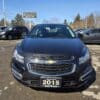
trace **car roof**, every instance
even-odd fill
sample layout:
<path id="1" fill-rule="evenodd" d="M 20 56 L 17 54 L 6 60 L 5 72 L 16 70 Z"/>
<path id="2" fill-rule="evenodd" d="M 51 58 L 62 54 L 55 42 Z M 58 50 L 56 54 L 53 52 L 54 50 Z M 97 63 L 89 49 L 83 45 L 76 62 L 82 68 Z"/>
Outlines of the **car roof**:
<path id="1" fill-rule="evenodd" d="M 26 29 L 26 26 L 11 26 L 14 27 L 25 27 Z"/>
<path id="2" fill-rule="evenodd" d="M 0 28 L 5 27 L 7 26 L 0 26 Z"/>

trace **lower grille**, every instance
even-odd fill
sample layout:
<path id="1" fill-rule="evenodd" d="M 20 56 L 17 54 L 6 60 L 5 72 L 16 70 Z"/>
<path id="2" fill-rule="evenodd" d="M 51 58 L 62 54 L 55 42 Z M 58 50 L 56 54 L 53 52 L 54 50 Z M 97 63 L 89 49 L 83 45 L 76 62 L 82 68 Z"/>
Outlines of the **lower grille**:
<path id="1" fill-rule="evenodd" d="M 72 71 L 74 66 L 73 64 L 68 64 L 54 65 L 41 64 L 37 64 L 29 63 L 28 66 L 30 72 L 34 72 L 42 74 L 56 74 L 54 75 L 59 74 L 61 74 L 68 73 Z"/>

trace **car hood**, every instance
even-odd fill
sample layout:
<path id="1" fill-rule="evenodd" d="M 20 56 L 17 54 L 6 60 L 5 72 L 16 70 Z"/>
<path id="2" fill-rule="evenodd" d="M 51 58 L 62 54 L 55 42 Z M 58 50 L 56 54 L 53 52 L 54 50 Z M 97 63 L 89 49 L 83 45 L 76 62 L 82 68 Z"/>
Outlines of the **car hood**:
<path id="1" fill-rule="evenodd" d="M 80 41 L 82 40 L 76 39 L 57 39 L 43 38 L 45 39 L 41 38 L 36 38 L 38 39 L 32 38 L 28 38 L 24 39 L 21 45 L 22 49 L 25 55 L 26 54 L 51 54 L 49 55 L 53 54 L 54 56 L 54 54 L 58 55 L 56 54 L 63 55 L 78 56 L 78 58 L 81 54 L 82 50 L 84 46 L 84 44 Z"/>

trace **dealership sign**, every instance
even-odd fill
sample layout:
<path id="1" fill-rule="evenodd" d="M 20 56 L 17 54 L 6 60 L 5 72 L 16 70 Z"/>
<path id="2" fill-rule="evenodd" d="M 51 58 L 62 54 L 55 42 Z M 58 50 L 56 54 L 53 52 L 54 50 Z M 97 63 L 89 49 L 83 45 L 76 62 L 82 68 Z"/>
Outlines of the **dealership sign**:
<path id="1" fill-rule="evenodd" d="M 36 18 L 37 17 L 37 13 L 35 12 L 23 12 L 23 16 L 22 14 L 23 18 Z"/>

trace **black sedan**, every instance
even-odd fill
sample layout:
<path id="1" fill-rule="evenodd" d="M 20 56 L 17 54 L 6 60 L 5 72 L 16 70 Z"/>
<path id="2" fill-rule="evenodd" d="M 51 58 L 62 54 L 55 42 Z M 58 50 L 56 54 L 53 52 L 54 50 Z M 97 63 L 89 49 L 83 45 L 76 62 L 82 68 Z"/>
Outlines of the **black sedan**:
<path id="1" fill-rule="evenodd" d="M 15 39 L 19 39 L 24 38 L 27 33 L 28 35 L 29 30 L 24 26 L 11 26 L 9 27 L 8 27 L 4 30 L 1 32 L 0 33 L 0 39 L 9 39 L 10 40 Z"/>
<path id="2" fill-rule="evenodd" d="M 95 80 L 96 75 L 91 63 L 91 57 L 90 53 L 88 49 L 83 43 L 81 40 L 76 37 L 74 33 L 68 25 L 66 28 L 66 25 L 58 24 L 41 24 L 35 26 L 27 37 L 19 44 L 16 47 L 13 54 L 11 66 L 13 76 L 19 81 L 25 84 L 30 87 L 41 88 L 80 88 L 85 87 L 94 82 Z"/>

